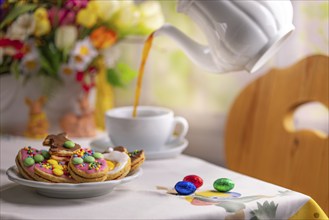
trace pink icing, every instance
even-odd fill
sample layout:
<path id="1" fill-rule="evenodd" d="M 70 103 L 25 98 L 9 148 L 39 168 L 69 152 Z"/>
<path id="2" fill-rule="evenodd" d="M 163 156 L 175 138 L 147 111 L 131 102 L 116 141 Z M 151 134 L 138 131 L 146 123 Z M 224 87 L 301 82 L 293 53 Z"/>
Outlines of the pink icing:
<path id="1" fill-rule="evenodd" d="M 53 174 L 52 168 L 51 169 L 46 167 L 45 165 L 44 167 L 42 163 L 37 163 L 39 164 L 36 164 L 35 168 L 40 170 L 51 175 L 53 175 L 57 177 L 65 178 L 70 179 L 69 174 L 67 170 L 64 170 L 64 174 L 60 176 L 57 176 Z M 51 167 L 53 166 L 49 165 Z"/>
<path id="2" fill-rule="evenodd" d="M 84 172 L 88 174 L 91 174 L 100 172 L 104 171 L 107 167 L 107 164 L 105 159 L 102 158 L 96 159 L 95 160 L 93 163 L 98 163 L 99 166 L 97 170 L 95 167 L 90 168 L 90 163 L 86 162 L 84 162 L 81 164 L 74 164 L 74 166 L 75 168 Z M 83 158 L 86 156 L 92 156 L 93 152 L 92 150 L 87 148 L 86 149 L 82 149 L 82 148 L 72 156 L 75 157 L 79 157 Z"/>
<path id="3" fill-rule="evenodd" d="M 104 159 L 97 159 L 94 161 L 101 163 L 99 168 L 97 171 L 95 168 L 89 169 L 89 163 L 87 163 L 83 162 L 82 164 L 78 164 L 74 165 L 75 167 L 76 168 L 86 173 L 91 174 L 103 171 L 107 167 L 106 160 Z"/>
<path id="4" fill-rule="evenodd" d="M 38 153 L 39 153 L 39 150 L 38 150 L 34 148 L 23 147 L 25 148 L 21 149 L 20 154 L 21 152 L 22 161 L 23 163 L 25 159 L 29 157 L 32 157 Z M 32 165 L 28 167 L 23 164 L 24 168 L 28 170 L 29 172 L 34 173 L 34 170 L 35 164 Z"/>

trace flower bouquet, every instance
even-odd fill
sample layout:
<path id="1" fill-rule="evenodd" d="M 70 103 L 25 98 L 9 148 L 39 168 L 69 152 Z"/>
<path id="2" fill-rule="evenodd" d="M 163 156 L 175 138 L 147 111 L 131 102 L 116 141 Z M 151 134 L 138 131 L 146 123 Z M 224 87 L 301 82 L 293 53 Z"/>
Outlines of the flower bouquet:
<path id="1" fill-rule="evenodd" d="M 98 70 L 97 60 L 105 56 L 105 64 L 107 68 L 107 81 L 116 87 L 128 82 L 136 76 L 136 72 L 127 65 L 121 63 L 113 67 L 115 56 L 111 57 L 111 53 L 106 52 L 114 45 L 129 36 L 147 35 L 162 25 L 164 21 L 159 2 L 155 1 L 141 1 L 137 3 L 131 0 L 23 0 L 0 0 L 1 13 L 0 49 L 0 74 L 13 73 L 17 78 L 22 77 L 26 79 L 40 75 L 57 82 L 73 81 L 81 85 L 83 90 L 87 93 L 95 84 L 95 80 Z"/>

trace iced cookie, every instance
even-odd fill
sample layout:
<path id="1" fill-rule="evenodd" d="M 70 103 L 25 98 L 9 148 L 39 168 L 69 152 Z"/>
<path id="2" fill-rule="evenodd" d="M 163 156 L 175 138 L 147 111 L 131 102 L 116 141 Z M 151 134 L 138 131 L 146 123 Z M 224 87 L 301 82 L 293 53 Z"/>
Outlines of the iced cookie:
<path id="1" fill-rule="evenodd" d="M 37 180 L 37 177 L 34 170 L 35 165 L 42 162 L 50 157 L 50 154 L 45 150 L 38 150 L 29 146 L 21 149 L 18 153 L 15 160 L 18 169 L 21 175 L 25 178 L 31 180 Z"/>
<path id="2" fill-rule="evenodd" d="M 124 147 L 122 146 L 118 146 L 112 149 L 115 151 L 118 151 L 123 152 L 128 154 L 128 150 Z M 108 152 L 112 151 L 110 147 L 108 150 Z"/>
<path id="3" fill-rule="evenodd" d="M 116 150 L 111 150 L 111 149 L 107 151 L 109 153 L 104 153 L 104 157 L 106 160 L 110 169 L 107 174 L 107 180 L 121 179 L 125 177 L 130 171 L 131 167 L 131 160 L 127 153 L 126 154 L 124 148 L 116 148 Z"/>
<path id="4" fill-rule="evenodd" d="M 144 163 L 145 159 L 145 155 L 143 150 L 136 150 L 132 152 L 129 152 L 128 155 L 130 156 L 131 160 L 131 171 L 129 172 L 132 172 L 136 170 Z"/>
<path id="5" fill-rule="evenodd" d="M 53 159 L 49 159 L 41 163 L 36 164 L 34 168 L 35 174 L 37 176 L 37 180 L 41 181 L 46 180 L 46 182 L 63 183 L 74 183 L 76 182 L 71 176 L 68 170 L 67 162 L 61 161 L 59 162 Z"/>
<path id="6" fill-rule="evenodd" d="M 71 159 L 70 159 L 68 168 L 71 175 L 77 182 L 96 182 L 105 181 L 107 178 L 108 166 L 104 157 L 102 153 L 96 152 L 90 149 L 83 149 L 81 148 L 76 152 L 72 155 Z"/>
<path id="7" fill-rule="evenodd" d="M 74 153 L 75 152 L 81 148 L 79 144 L 77 144 L 72 141 L 68 139 L 66 133 L 61 133 L 57 135 L 52 134 L 47 136 L 43 142 L 44 147 L 45 146 L 50 146 L 50 147 L 49 151 L 51 155 L 54 155 L 56 160 L 68 160 Z"/>

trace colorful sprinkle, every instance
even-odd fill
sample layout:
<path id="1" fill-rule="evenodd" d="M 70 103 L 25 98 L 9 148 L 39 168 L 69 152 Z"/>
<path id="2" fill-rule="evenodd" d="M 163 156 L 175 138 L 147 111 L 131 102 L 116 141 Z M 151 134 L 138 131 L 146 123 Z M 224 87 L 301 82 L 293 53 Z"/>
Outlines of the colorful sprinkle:
<path id="1" fill-rule="evenodd" d="M 140 153 L 141 150 L 134 150 L 133 152 L 129 152 L 128 155 L 131 157 L 136 155 Z"/>

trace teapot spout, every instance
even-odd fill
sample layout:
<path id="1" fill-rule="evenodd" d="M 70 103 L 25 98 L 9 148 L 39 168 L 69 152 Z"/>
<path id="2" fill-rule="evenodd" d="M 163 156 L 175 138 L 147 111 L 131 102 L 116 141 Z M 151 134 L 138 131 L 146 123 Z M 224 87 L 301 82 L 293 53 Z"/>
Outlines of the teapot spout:
<path id="1" fill-rule="evenodd" d="M 162 27 L 155 31 L 154 36 L 165 35 L 166 35 L 170 37 L 177 42 L 178 45 L 191 60 L 197 65 L 208 71 L 213 72 L 219 72 L 223 71 L 219 69 L 218 68 L 215 63 L 209 47 L 198 43 L 186 35 L 178 29 L 170 24 L 166 24 L 162 26 Z"/>

